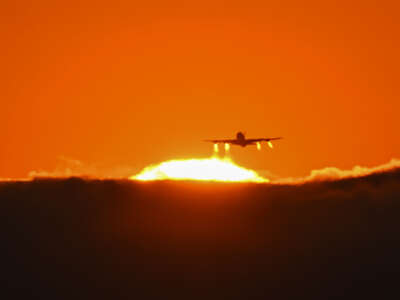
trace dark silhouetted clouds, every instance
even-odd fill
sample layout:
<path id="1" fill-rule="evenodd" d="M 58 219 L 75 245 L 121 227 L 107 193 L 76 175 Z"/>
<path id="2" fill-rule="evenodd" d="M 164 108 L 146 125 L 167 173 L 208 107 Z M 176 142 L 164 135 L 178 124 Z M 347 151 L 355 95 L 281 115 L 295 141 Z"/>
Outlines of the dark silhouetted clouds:
<path id="1" fill-rule="evenodd" d="M 242 184 L 195 182 L 137 182 L 126 180 L 99 180 L 75 178 L 63 179 L 38 179 L 26 182 L 0 182 L 0 217 L 2 293 L 11 294 L 15 298 L 62 299 L 94 299 L 98 298 L 119 299 L 373 299 L 395 299 L 399 297 L 398 280 L 400 273 L 400 169 L 391 168 L 362 173 L 367 176 L 351 176 L 325 181 L 308 181 L 302 184 Z"/>

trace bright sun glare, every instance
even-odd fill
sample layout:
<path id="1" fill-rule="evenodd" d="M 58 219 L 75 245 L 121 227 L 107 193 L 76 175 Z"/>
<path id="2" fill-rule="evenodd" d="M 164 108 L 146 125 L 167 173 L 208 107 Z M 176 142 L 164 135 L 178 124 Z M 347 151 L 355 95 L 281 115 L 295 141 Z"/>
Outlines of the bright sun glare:
<path id="1" fill-rule="evenodd" d="M 227 158 L 221 159 L 216 157 L 205 159 L 192 159 L 172 160 L 160 163 L 160 164 L 147 167 L 141 172 L 139 174 L 129 177 L 133 180 L 149 181 L 156 180 L 196 180 L 211 181 L 234 182 L 269 182 L 269 180 L 260 176 L 254 171 L 246 169 L 235 164 L 231 159 Z"/>

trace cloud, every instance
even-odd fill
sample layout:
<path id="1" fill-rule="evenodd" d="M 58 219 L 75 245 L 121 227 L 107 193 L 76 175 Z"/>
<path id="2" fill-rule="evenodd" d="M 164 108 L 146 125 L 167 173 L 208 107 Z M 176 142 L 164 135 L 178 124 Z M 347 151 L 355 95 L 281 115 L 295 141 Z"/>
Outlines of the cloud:
<path id="1" fill-rule="evenodd" d="M 11 181 L 15 181 L 15 179 L 7 178 L 0 178 L 0 182 Z"/>
<path id="2" fill-rule="evenodd" d="M 334 167 L 328 167 L 318 170 L 312 170 L 309 176 L 301 178 L 284 178 L 275 180 L 273 183 L 294 184 L 298 184 L 315 181 L 330 181 L 339 179 L 360 177 L 370 175 L 376 173 L 380 173 L 392 170 L 393 169 L 400 168 L 400 159 L 393 159 L 389 162 L 375 167 L 367 168 L 369 167 L 356 166 L 349 170 L 342 170 L 338 168 Z"/>
<path id="3" fill-rule="evenodd" d="M 33 170 L 28 173 L 28 178 L 35 178 L 39 177 L 54 178 L 82 177 L 89 178 L 113 178 L 117 179 L 120 178 L 127 178 L 138 171 L 128 166 L 118 166 L 110 168 L 96 164 L 89 164 L 73 158 L 62 156 L 58 157 L 57 165 L 55 169 L 51 171 L 45 170 Z"/>
<path id="4" fill-rule="evenodd" d="M 32 178 L 39 177 L 69 177 L 73 176 L 82 177 L 88 177 L 92 176 L 96 174 L 96 169 L 91 166 L 83 164 L 81 161 L 63 156 L 59 156 L 57 165 L 55 169 L 51 171 L 41 170 L 33 170 L 28 173 L 28 177 Z"/>
<path id="5" fill-rule="evenodd" d="M 312 182 L 297 185 L 227 184 L 188 182 L 160 182 L 144 183 L 127 180 L 96 180 L 79 178 L 38 180 L 26 182 L 6 182 L 0 184 L 0 227 L 2 268 L 7 271 L 5 287 L 13 292 L 23 285 L 34 295 L 49 295 L 48 299 L 57 298 L 61 289 L 75 293 L 67 296 L 78 298 L 83 294 L 89 298 L 104 298 L 104 292 L 99 286 L 113 287 L 109 298 L 115 298 L 115 290 L 132 298 L 161 299 L 166 295 L 180 299 L 190 298 L 200 290 L 204 292 L 200 298 L 213 299 L 229 298 L 248 299 L 250 294 L 282 299 L 306 298 L 311 299 L 352 299 L 367 298 L 371 295 L 386 299 L 398 292 L 398 267 L 400 248 L 398 241 L 400 222 L 400 170 L 394 170 L 399 162 L 395 160 L 387 164 L 373 168 L 358 167 L 348 171 L 327 169 L 316 171 L 306 178 Z M 320 176 L 328 174 L 331 181 L 316 181 Z M 188 293 L 182 297 L 182 281 Z M 155 293 L 149 297 L 142 297 L 151 291 Z M 70 162 L 76 166 L 82 164 Z"/>
<path id="6" fill-rule="evenodd" d="M 30 179 L 39 177 L 54 178 L 82 177 L 87 178 L 114 179 L 119 179 L 128 178 L 139 171 L 137 169 L 127 166 L 120 166 L 109 168 L 92 164 L 88 164 L 76 159 L 63 156 L 59 156 L 57 166 L 53 171 L 41 170 L 34 170 L 28 173 L 28 178 Z M 349 170 L 342 170 L 336 167 L 328 167 L 317 170 L 312 170 L 308 176 L 295 178 L 296 177 L 280 178 L 266 170 L 258 171 L 258 174 L 266 178 L 270 179 L 272 184 L 298 184 L 322 181 L 331 181 L 349 178 L 355 178 L 388 171 L 395 169 L 400 168 L 400 159 L 394 158 L 387 163 L 373 167 L 364 167 L 358 165 Z M 1 181 L 10 181 L 10 179 L 1 179 Z"/>

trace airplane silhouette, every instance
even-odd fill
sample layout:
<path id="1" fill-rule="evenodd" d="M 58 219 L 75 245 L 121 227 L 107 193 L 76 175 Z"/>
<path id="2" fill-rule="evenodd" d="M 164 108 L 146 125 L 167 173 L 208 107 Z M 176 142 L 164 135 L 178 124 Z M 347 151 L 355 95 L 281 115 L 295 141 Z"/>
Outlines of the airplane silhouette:
<path id="1" fill-rule="evenodd" d="M 229 150 L 229 145 L 237 145 L 243 147 L 245 147 L 249 145 L 256 145 L 259 150 L 261 146 L 261 142 L 267 142 L 270 148 L 273 148 L 271 141 L 276 140 L 282 139 L 282 137 L 266 138 L 250 139 L 246 139 L 245 134 L 239 131 L 236 135 L 236 139 L 230 139 L 210 140 L 205 140 L 206 142 L 210 142 L 214 143 L 217 147 L 218 143 L 222 143 L 225 144 L 225 148 Z"/>

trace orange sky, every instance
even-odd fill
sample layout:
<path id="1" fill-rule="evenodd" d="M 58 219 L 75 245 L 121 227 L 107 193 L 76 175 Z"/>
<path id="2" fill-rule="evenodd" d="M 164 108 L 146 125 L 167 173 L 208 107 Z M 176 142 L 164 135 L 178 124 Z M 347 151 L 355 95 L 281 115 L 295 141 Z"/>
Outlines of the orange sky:
<path id="1" fill-rule="evenodd" d="M 192 1 L 145 1 L 140 6 L 134 1 L 64 1 L 6 1 L 0 7 L 2 46 L 0 50 L 1 75 L 0 146 L 0 177 L 23 177 L 33 170 L 52 170 L 58 165 L 58 157 L 64 156 L 107 169 L 129 167 L 137 171 L 149 164 L 175 158 L 208 157 L 212 151 L 212 145 L 203 143 L 203 139 L 233 137 L 238 130 L 246 131 L 249 137 L 284 136 L 284 140 L 276 143 L 276 149 L 258 152 L 253 148 L 232 148 L 232 156 L 237 163 L 256 170 L 268 170 L 280 176 L 297 176 L 308 174 L 310 170 L 330 166 L 349 169 L 356 164 L 371 166 L 386 162 L 400 153 L 400 83 L 400 5 L 398 1 L 273 1 L 200 1 L 196 4 Z"/>

